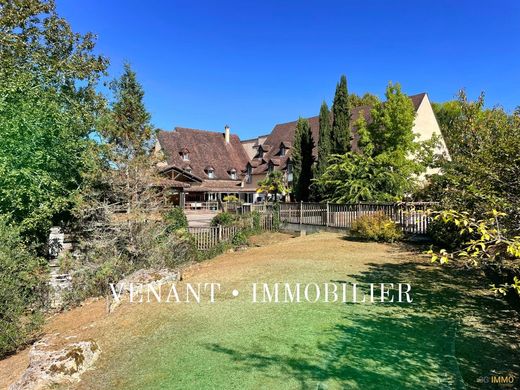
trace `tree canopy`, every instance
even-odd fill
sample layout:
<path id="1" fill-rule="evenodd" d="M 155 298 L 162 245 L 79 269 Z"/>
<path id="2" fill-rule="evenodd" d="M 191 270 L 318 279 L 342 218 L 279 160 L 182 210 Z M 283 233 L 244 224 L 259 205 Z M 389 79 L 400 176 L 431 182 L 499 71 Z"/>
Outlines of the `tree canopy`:
<path id="1" fill-rule="evenodd" d="M 332 149 L 333 153 L 341 154 L 345 153 L 351 149 L 351 135 L 350 128 L 351 110 L 347 86 L 347 81 L 346 76 L 342 75 L 338 84 L 337 83 L 332 109 L 333 116 L 332 131 L 332 143 L 333 141 Z"/>
<path id="2" fill-rule="evenodd" d="M 68 212 L 82 182 L 83 175 L 89 164 L 83 157 L 90 152 L 94 142 L 89 137 L 104 106 L 104 97 L 96 91 L 97 83 L 105 71 L 108 63 L 106 59 L 94 53 L 94 36 L 88 33 L 84 35 L 74 33 L 65 19 L 58 16 L 53 2 L 41 0 L 26 1 L 6 1 L 0 7 L 0 139 L 0 213 L 7 214 L 12 221 L 20 224 L 24 233 L 39 236 L 45 233 L 53 220 L 59 219 Z"/>
<path id="3" fill-rule="evenodd" d="M 298 201 L 308 201 L 310 194 L 310 187 L 313 176 L 313 160 L 312 151 L 314 147 L 314 142 L 310 126 L 307 120 L 303 118 L 299 118 L 297 125 L 294 144 L 292 152 L 293 172 L 293 191 L 295 196 Z"/>

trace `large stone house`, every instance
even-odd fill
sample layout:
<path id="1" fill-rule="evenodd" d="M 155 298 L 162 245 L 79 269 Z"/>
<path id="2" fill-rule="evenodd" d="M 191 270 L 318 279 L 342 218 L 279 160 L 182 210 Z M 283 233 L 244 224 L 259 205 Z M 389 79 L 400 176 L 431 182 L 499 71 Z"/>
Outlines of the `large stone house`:
<path id="1" fill-rule="evenodd" d="M 266 177 L 268 173 L 274 170 L 282 171 L 288 184 L 292 183 L 292 171 L 291 154 L 297 121 L 275 125 L 270 134 L 247 140 L 241 141 L 238 136 L 230 133 L 230 128 L 226 126 L 223 133 L 183 128 L 175 128 L 173 132 L 159 131 L 156 152 L 163 152 L 166 162 L 160 167 L 162 173 L 178 184 L 172 195 L 172 200 L 176 204 L 198 207 L 206 202 L 214 202 L 222 199 L 228 195 L 234 195 L 244 202 L 256 202 L 263 199 L 263 194 L 257 193 L 258 183 Z M 442 135 L 427 94 L 410 95 L 416 114 L 413 130 L 420 140 L 427 140 L 434 134 Z M 314 158 L 318 160 L 317 149 L 319 133 L 319 120 L 317 116 L 308 118 L 315 145 L 313 152 Z M 369 123 L 371 106 L 353 108 L 351 121 L 353 124 L 362 114 Z M 352 149 L 357 150 L 358 136 L 354 127 L 352 133 Z"/>

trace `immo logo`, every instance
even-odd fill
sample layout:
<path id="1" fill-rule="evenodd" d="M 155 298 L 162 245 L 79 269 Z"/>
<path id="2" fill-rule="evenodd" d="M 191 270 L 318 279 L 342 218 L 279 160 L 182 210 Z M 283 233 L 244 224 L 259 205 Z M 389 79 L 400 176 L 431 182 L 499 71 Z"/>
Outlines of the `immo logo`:
<path id="1" fill-rule="evenodd" d="M 129 303 L 169 303 L 194 302 L 200 304 L 203 300 L 214 304 L 218 297 L 222 298 L 226 295 L 236 298 L 244 291 L 252 304 L 262 304 L 313 303 L 319 302 L 328 303 L 402 303 L 409 304 L 413 302 L 412 293 L 412 286 L 408 283 L 370 283 L 363 286 L 356 283 L 339 282 L 311 283 L 253 283 L 241 289 L 227 289 L 217 282 L 209 282 L 205 283 L 187 283 L 179 284 L 173 283 L 169 285 L 133 283 L 115 285 L 111 282 L 110 287 L 114 300 L 119 303 L 126 290 L 129 294 Z"/>
<path id="2" fill-rule="evenodd" d="M 516 382 L 517 379 L 515 375 L 508 373 L 502 374 L 491 374 L 493 375 L 479 377 L 477 381 L 478 383 L 482 383 L 498 385 L 504 388 L 513 388 L 513 386 Z"/>

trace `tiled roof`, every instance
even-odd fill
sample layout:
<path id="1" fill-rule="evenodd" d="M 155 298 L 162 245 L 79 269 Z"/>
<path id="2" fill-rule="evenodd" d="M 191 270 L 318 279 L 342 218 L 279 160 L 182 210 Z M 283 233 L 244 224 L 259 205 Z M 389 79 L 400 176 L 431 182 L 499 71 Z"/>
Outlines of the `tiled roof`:
<path id="1" fill-rule="evenodd" d="M 158 136 L 158 140 L 167 160 L 168 165 L 181 168 L 191 166 L 192 174 L 204 180 L 209 180 L 206 169 L 211 166 L 214 170 L 214 179 L 226 180 L 230 178 L 229 171 L 233 168 L 240 172 L 244 169 L 249 159 L 237 135 L 230 135 L 230 142 L 226 143 L 224 133 L 176 127 L 174 131 L 159 131 Z M 187 149 L 189 152 L 189 161 L 182 160 L 182 152 Z M 237 178 L 236 182 L 240 182 L 240 178 Z"/>
<path id="2" fill-rule="evenodd" d="M 266 171 L 269 160 L 281 158 L 278 155 L 282 143 L 286 146 L 293 144 L 296 129 L 297 121 L 293 121 L 287 123 L 277 124 L 262 146 L 267 151 L 262 158 L 267 162 L 255 167 L 253 173 L 261 173 Z M 312 136 L 314 141 L 313 156 L 317 159 L 317 150 L 319 135 L 319 116 L 314 116 L 307 119 L 311 128 Z M 362 112 L 367 122 L 371 122 L 371 106 L 360 106 L 351 109 L 351 123 L 354 123 L 359 117 Z M 426 93 L 421 93 L 410 97 L 416 111 L 423 100 Z M 352 128 L 352 135 L 353 139 L 352 144 L 352 149 L 357 150 L 358 135 L 355 128 Z M 282 158 L 285 163 L 279 165 L 282 170 L 286 166 L 285 162 L 290 155 L 292 150 L 289 149 L 286 156 Z"/>

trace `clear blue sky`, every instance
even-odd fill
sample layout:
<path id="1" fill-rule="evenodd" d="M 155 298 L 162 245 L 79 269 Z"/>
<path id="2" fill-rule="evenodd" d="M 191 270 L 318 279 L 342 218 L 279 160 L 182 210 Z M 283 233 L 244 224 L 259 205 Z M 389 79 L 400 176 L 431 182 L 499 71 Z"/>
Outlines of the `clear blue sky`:
<path id="1" fill-rule="evenodd" d="M 111 59 L 111 77 L 119 75 L 124 61 L 128 60 L 136 71 L 146 93 L 145 101 L 156 126 L 165 129 L 181 126 L 221 131 L 226 123 L 243 138 L 270 132 L 274 124 L 317 114 L 322 101 L 331 102 L 336 84 L 341 74 L 347 74 L 350 91 L 362 94 L 367 91 L 382 96 L 388 81 L 400 82 L 406 94 L 428 92 L 433 101 L 450 100 L 463 86 L 472 98 L 485 91 L 488 106 L 500 104 L 509 110 L 520 104 L 520 1 L 397 1 L 301 1 L 261 0 L 221 1 L 97 0 L 79 1 L 57 0 L 58 11 L 69 20 L 76 31 L 98 33 L 97 50 Z"/>

